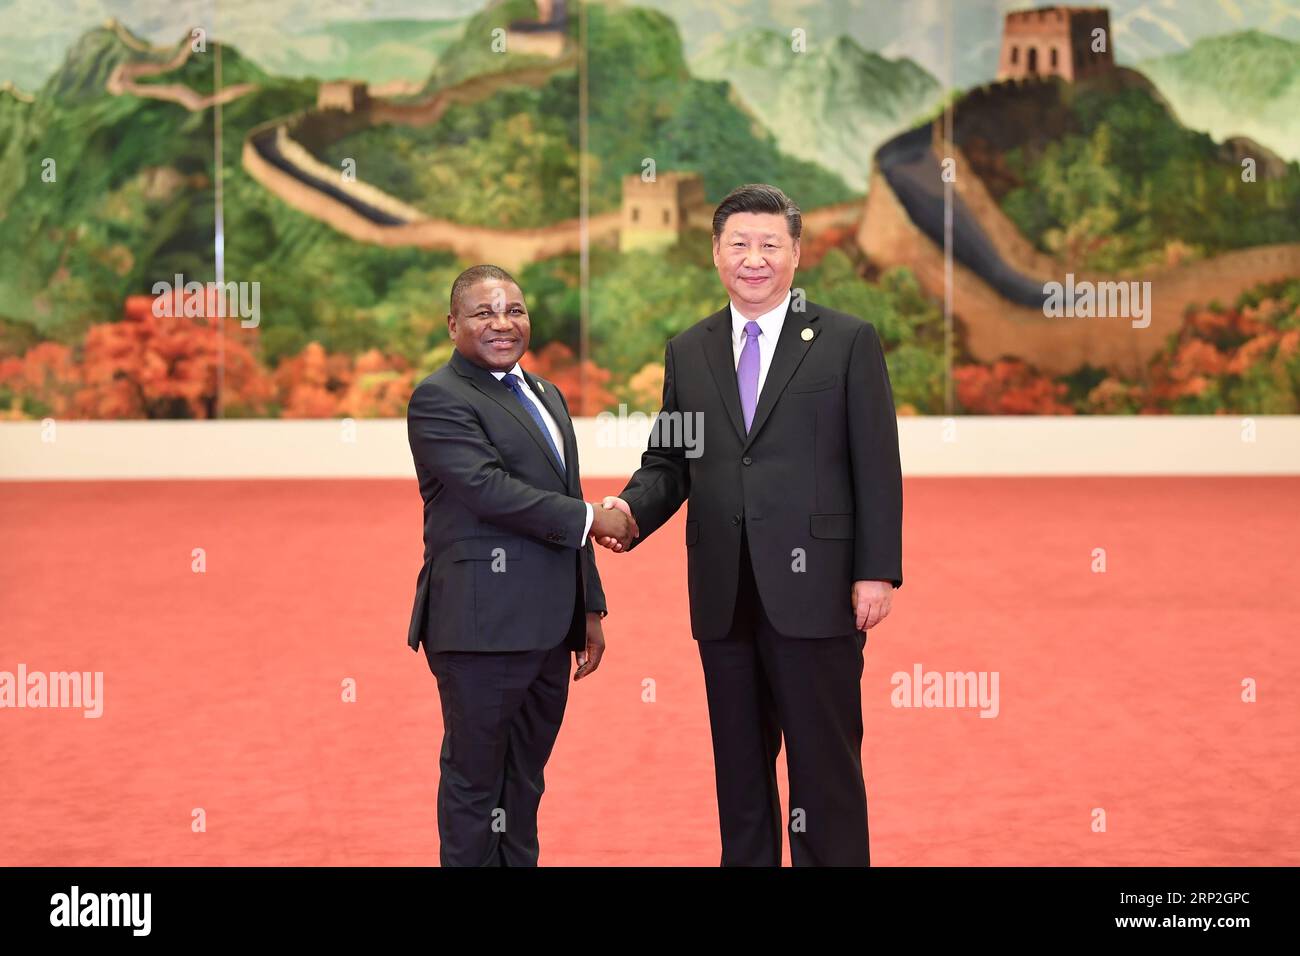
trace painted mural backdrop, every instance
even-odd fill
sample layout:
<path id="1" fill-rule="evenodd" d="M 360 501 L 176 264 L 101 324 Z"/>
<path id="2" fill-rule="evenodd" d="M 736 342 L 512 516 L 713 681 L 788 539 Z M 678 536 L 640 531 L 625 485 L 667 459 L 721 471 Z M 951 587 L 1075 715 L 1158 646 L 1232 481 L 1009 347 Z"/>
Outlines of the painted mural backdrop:
<path id="1" fill-rule="evenodd" d="M 78 0 L 53 11 L 43 0 L 0 0 L 0 416 L 98 418 L 402 416 L 413 385 L 449 358 L 445 303 L 451 279 L 469 263 L 498 262 L 518 276 L 533 314 L 529 367 L 559 382 L 576 413 L 658 408 L 665 339 L 725 304 L 709 253 L 711 207 L 737 183 L 778 183 L 806 212 L 799 286 L 809 298 L 872 320 L 882 335 L 900 414 L 1300 413 L 1300 1 L 1124 0 L 1089 9 L 996 0 L 843 1 L 671 0 L 655 4 L 445 0 Z"/>

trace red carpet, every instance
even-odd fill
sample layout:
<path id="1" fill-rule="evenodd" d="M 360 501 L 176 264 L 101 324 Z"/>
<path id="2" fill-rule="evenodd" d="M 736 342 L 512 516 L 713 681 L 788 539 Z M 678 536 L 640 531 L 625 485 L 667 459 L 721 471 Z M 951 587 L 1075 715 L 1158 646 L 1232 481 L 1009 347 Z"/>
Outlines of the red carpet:
<path id="1" fill-rule="evenodd" d="M 882 865 L 1221 865 L 1300 864 L 1300 701 L 1299 479 L 1106 479 L 911 479 L 905 484 L 905 576 L 889 620 L 870 634 L 864 680 L 865 764 L 874 863 Z M 435 684 L 424 659 L 403 644 L 420 557 L 420 502 L 414 481 L 203 481 L 0 484 L 0 669 L 104 671 L 104 716 L 86 720 L 78 710 L 0 709 L 0 865 L 436 864 L 434 801 L 440 726 Z M 542 802 L 542 864 L 716 864 L 719 856 L 708 727 L 699 660 L 687 626 L 682 514 L 633 555 L 599 555 L 610 609 L 607 658 L 598 674 L 574 686 Z M 890 677 L 919 663 L 927 670 L 1000 672 L 1000 715 L 986 720 L 972 710 L 893 708 Z M 1091 573 L 1091 551 L 1106 548 L 1109 572 Z M 191 549 L 206 549 L 207 574 L 191 572 Z M 615 481 L 590 481 L 589 498 L 618 490 Z M 356 679 L 357 703 L 340 702 L 344 678 Z M 1258 683 L 1258 703 L 1241 702 L 1244 678 Z M 206 832 L 191 832 L 193 808 L 206 811 Z M 1105 810 L 1106 832 L 1092 832 L 1093 808 Z M 642 702 L 644 679 L 655 680 L 656 701 Z"/>

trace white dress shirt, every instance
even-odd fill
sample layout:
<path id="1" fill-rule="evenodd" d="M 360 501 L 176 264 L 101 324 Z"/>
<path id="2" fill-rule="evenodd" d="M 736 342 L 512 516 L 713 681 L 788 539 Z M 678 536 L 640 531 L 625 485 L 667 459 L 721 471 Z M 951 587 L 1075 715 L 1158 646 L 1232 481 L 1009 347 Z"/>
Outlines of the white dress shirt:
<path id="1" fill-rule="evenodd" d="M 761 396 L 762 388 L 769 370 L 777 343 L 791 299 L 791 292 L 788 290 L 784 299 L 778 306 L 754 319 L 759 324 L 761 331 L 758 340 L 760 365 L 756 398 Z M 738 367 L 742 350 L 747 338 L 744 327 L 750 320 L 740 314 L 733 300 L 730 304 L 732 323 L 733 364 Z"/>
<path id="2" fill-rule="evenodd" d="M 491 374 L 500 382 L 506 374 L 514 374 L 521 385 L 521 389 L 525 397 L 538 409 L 559 453 L 561 462 L 567 467 L 564 456 L 564 440 L 558 425 L 547 409 L 545 405 L 533 391 L 517 361 L 510 372 L 492 371 Z M 591 504 L 584 502 L 586 509 L 586 520 L 581 539 L 585 543 L 594 519 L 594 512 Z"/>

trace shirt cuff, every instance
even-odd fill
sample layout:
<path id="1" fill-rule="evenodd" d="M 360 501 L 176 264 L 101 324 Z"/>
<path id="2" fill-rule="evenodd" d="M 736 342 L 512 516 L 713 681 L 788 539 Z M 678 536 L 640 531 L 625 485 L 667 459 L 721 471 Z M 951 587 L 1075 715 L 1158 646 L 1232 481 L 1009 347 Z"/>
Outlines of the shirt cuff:
<path id="1" fill-rule="evenodd" d="M 584 548 L 594 520 L 594 509 L 590 502 L 584 502 L 586 509 L 586 517 L 585 524 L 580 541 L 579 548 Z"/>

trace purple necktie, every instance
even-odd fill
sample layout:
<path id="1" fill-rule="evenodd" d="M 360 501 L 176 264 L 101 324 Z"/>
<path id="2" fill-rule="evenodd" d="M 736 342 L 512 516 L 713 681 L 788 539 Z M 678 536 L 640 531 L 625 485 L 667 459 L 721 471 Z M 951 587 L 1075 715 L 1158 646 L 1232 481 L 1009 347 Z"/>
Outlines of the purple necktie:
<path id="1" fill-rule="evenodd" d="M 758 338 L 762 329 L 756 321 L 747 321 L 744 329 L 746 340 L 742 348 L 737 368 L 737 374 L 740 398 L 746 432 L 748 433 L 754 417 L 757 402 L 760 361 Z"/>

